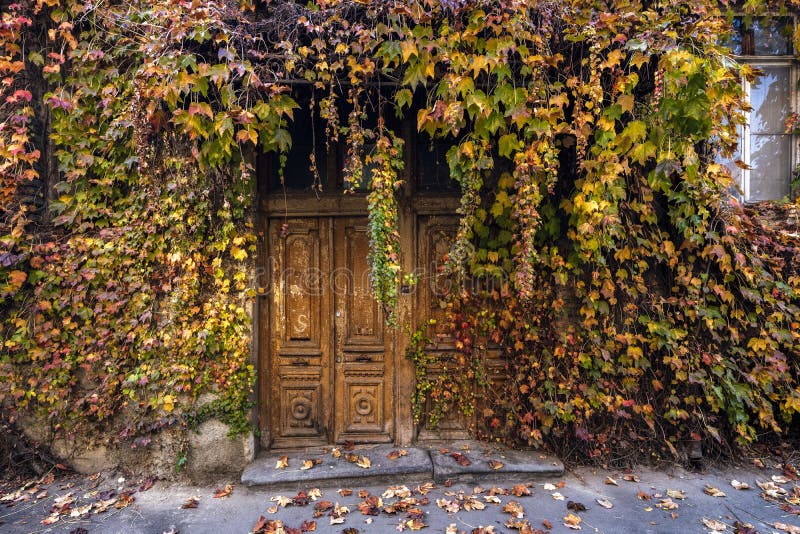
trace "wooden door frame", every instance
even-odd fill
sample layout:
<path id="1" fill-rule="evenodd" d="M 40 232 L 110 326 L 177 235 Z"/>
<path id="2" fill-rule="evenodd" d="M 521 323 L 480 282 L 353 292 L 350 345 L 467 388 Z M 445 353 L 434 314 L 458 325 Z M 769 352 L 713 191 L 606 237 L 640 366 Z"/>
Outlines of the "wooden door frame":
<path id="1" fill-rule="evenodd" d="M 259 268 L 256 284 L 258 293 L 254 342 L 257 359 L 257 405 L 255 410 L 261 448 L 270 449 L 273 439 L 271 413 L 271 390 L 274 379 L 271 367 L 271 348 L 270 313 L 271 300 L 267 284 L 272 273 L 267 270 L 271 265 L 270 258 L 276 251 L 270 250 L 269 219 L 305 217 L 364 217 L 367 212 L 366 195 L 317 196 L 312 194 L 294 194 L 284 198 L 268 197 L 261 200 L 258 216 L 258 229 L 260 235 Z M 390 331 L 390 342 L 394 348 L 393 355 L 394 375 L 391 386 L 393 393 L 394 444 L 407 446 L 413 443 L 416 434 L 411 401 L 414 389 L 415 373 L 414 364 L 404 356 L 410 341 L 410 332 L 425 319 L 423 310 L 417 309 L 416 289 L 403 287 L 398 296 L 398 327 Z M 419 216 L 453 215 L 459 199 L 455 194 L 410 194 L 410 186 L 407 191 L 401 191 L 399 197 L 399 229 L 403 272 L 411 272 L 416 268 L 419 255 L 417 234 Z"/>

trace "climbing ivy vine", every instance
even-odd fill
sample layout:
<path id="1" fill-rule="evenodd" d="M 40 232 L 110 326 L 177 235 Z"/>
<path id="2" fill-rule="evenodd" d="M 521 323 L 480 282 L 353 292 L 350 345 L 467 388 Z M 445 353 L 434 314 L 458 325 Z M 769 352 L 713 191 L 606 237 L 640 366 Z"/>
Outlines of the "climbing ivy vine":
<path id="1" fill-rule="evenodd" d="M 326 123 L 326 145 L 345 145 L 344 184 L 368 189 L 373 289 L 391 321 L 403 272 L 397 230 L 397 198 L 404 162 L 402 135 L 387 126 L 390 113 L 432 137 L 456 141 L 447 156 L 451 177 L 461 186 L 460 225 L 446 265 L 458 288 L 450 293 L 449 324 L 459 342 L 451 358 L 467 367 L 469 383 L 431 382 L 422 378 L 431 357 L 416 345 L 418 414 L 429 399 L 458 404 L 470 414 L 483 381 L 480 355 L 486 346 L 505 354 L 511 378 L 504 392 L 478 414 L 488 432 L 529 444 L 578 442 L 584 455 L 605 455 L 647 442 L 671 451 L 683 440 L 751 443 L 763 430 L 781 432 L 800 407 L 797 242 L 759 223 L 732 200 L 730 171 L 719 161 L 734 156 L 744 105 L 740 81 L 758 73 L 734 62 L 722 44 L 735 10 L 715 1 L 539 0 L 265 1 L 129 1 L 30 0 L 4 6 L 0 23 L 0 119 L 0 318 L 0 398 L 14 410 L 36 410 L 62 432 L 86 426 L 117 429 L 122 437 L 140 437 L 192 413 L 201 394 L 216 393 L 233 427 L 245 430 L 254 375 L 249 348 L 253 261 L 259 236 L 254 227 L 253 161 L 255 152 L 272 152 L 285 165 L 300 85 L 312 87 L 314 115 Z M 735 11 L 758 17 L 797 6 L 747 1 Z M 362 106 L 376 99 L 378 122 L 371 124 Z M 120 429 L 120 411 L 131 415 Z"/>

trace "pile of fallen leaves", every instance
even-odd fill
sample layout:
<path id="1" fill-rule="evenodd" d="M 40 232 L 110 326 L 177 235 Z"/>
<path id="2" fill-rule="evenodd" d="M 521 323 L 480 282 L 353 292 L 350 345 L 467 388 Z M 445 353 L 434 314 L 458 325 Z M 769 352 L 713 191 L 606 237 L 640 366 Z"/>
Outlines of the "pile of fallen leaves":
<path id="1" fill-rule="evenodd" d="M 59 464 L 46 448 L 30 440 L 18 429 L 13 420 L 0 415 L 0 470 L 5 481 L 18 480 L 33 476 L 41 476 L 55 468 L 66 469 L 63 465 Z"/>
<path id="2" fill-rule="evenodd" d="M 52 525 L 56 523 L 74 524 L 88 520 L 94 515 L 115 512 L 128 507 L 136 501 L 136 493 L 149 490 L 154 484 L 155 478 L 148 478 L 135 483 L 120 477 L 109 481 L 102 479 L 100 473 L 90 476 L 86 479 L 88 486 L 81 484 L 77 478 L 57 479 L 53 471 L 41 477 L 27 480 L 6 493 L 0 494 L 0 504 L 7 508 L 25 505 L 33 505 L 43 502 L 51 502 L 47 515 L 40 520 L 41 525 Z M 80 528 L 71 532 L 81 532 Z"/>

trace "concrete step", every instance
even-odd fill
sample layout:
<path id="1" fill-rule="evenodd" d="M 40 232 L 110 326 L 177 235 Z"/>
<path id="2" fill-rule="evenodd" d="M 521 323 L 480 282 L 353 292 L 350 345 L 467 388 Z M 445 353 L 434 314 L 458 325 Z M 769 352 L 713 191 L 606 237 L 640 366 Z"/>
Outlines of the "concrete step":
<path id="1" fill-rule="evenodd" d="M 333 446 L 300 450 L 274 450 L 260 454 L 243 472 L 241 480 L 244 485 L 298 491 L 311 488 L 410 484 L 432 480 L 440 484 L 450 480 L 454 482 L 498 483 L 521 482 L 539 478 L 562 476 L 564 465 L 554 457 L 530 450 L 515 450 L 475 441 L 461 441 L 435 444 L 418 444 L 414 447 L 402 448 L 390 445 L 359 446 L 350 452 L 339 448 L 341 455 L 337 458 L 332 454 Z M 350 454 L 368 458 L 371 465 L 365 469 L 345 458 Z M 275 466 L 283 456 L 287 456 L 288 466 L 279 470 Z M 389 460 L 390 453 L 402 450 L 407 454 Z M 311 469 L 300 469 L 306 460 L 315 461 Z"/>

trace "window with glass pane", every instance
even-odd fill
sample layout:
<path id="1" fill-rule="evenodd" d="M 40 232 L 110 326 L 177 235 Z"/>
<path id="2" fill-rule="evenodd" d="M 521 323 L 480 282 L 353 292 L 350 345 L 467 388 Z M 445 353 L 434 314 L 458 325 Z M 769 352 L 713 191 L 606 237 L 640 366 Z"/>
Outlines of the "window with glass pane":
<path id="1" fill-rule="evenodd" d="M 786 133 L 784 121 L 791 113 L 791 67 L 787 65 L 778 66 L 760 66 L 763 75 L 751 84 L 749 94 L 752 110 L 749 115 L 749 147 L 750 163 L 749 179 L 747 184 L 746 199 L 752 201 L 779 199 L 788 194 L 791 169 L 792 136 Z"/>
<path id="2" fill-rule="evenodd" d="M 794 23 L 791 17 L 772 17 L 760 19 L 747 19 L 738 16 L 733 22 L 733 33 L 727 44 L 735 54 L 758 69 L 763 74 L 751 83 L 744 82 L 744 89 L 752 109 L 747 113 L 747 125 L 740 130 L 740 153 L 736 156 L 750 167 L 745 170 L 731 168 L 741 185 L 744 201 L 779 200 L 790 193 L 790 180 L 793 164 L 793 135 L 786 133 L 785 121 L 795 110 L 793 106 L 793 84 L 792 35 Z"/>

